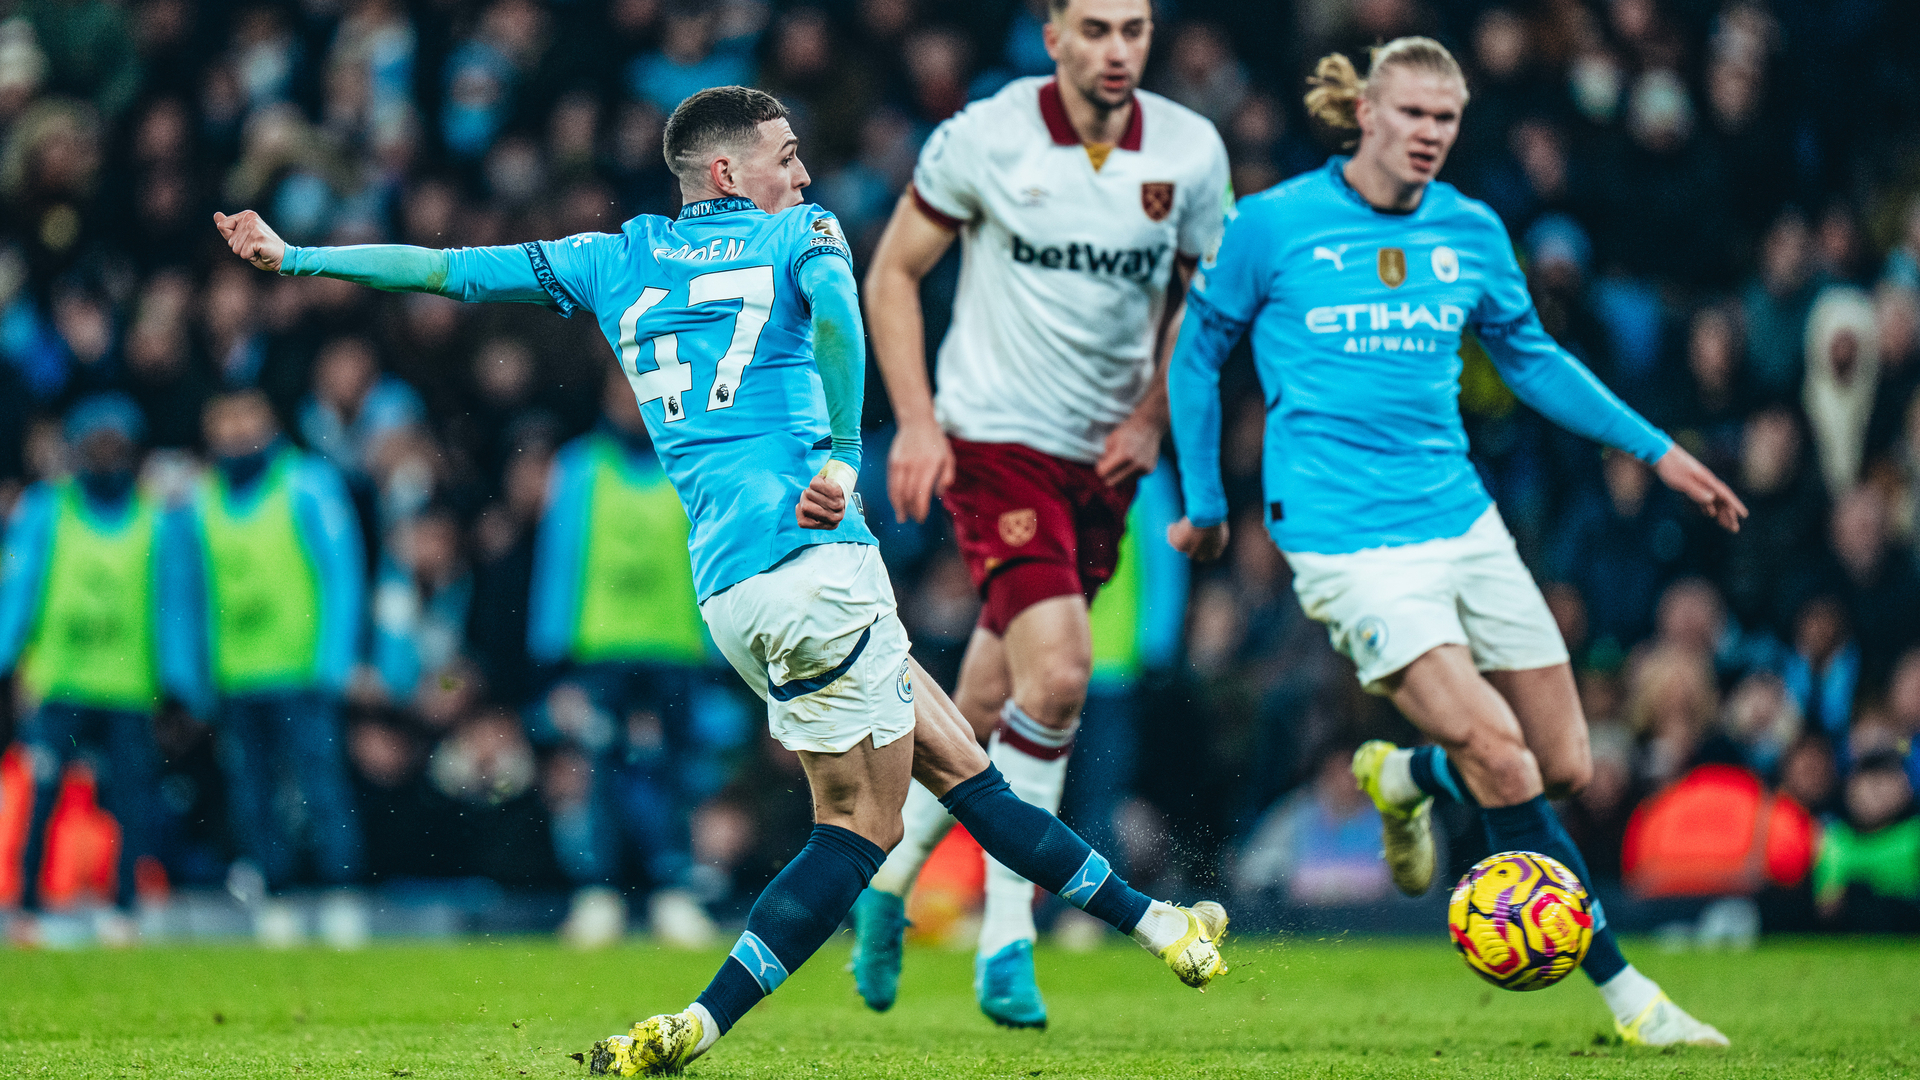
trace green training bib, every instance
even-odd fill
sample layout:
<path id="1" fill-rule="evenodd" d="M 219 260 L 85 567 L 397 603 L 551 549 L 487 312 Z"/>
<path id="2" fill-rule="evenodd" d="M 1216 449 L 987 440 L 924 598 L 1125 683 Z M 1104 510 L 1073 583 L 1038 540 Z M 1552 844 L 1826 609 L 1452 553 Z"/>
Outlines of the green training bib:
<path id="1" fill-rule="evenodd" d="M 309 684 L 315 677 L 318 656 L 319 588 L 316 564 L 299 533 L 293 506 L 290 475 L 294 456 L 291 452 L 280 455 L 270 466 L 250 507 L 236 509 L 225 477 L 214 469 L 202 487 L 200 505 L 212 627 L 212 663 L 216 686 L 226 693 Z"/>
<path id="2" fill-rule="evenodd" d="M 151 709 L 158 699 L 153 564 L 157 515 L 150 501 L 136 493 L 128 517 L 113 527 L 98 522 L 84 504 L 77 484 L 69 480 L 59 486 L 50 560 L 39 611 L 30 630 L 20 673 L 34 697 L 86 706 L 141 711 Z"/>
<path id="3" fill-rule="evenodd" d="M 665 473 L 657 468 L 636 474 L 612 440 L 596 437 L 592 453 L 585 553 L 573 649 L 577 661 L 634 660 L 699 663 L 706 651 L 688 551 L 689 521 Z"/>
<path id="4" fill-rule="evenodd" d="M 1095 676 L 1129 678 L 1138 674 L 1141 667 L 1140 622 L 1142 612 L 1144 583 L 1140 562 L 1144 542 L 1143 515 L 1136 504 L 1130 513 L 1114 575 L 1100 589 L 1089 612 L 1093 650 L 1093 671 Z"/>

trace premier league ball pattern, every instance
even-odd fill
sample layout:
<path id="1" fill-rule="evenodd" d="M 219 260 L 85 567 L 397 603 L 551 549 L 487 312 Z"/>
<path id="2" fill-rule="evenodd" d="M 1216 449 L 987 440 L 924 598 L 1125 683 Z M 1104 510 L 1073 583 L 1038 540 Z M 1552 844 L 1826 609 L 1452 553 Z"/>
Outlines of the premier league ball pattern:
<path id="1" fill-rule="evenodd" d="M 1450 936 L 1471 970 L 1487 981 L 1507 990 L 1530 991 L 1553 985 L 1577 968 L 1591 943 L 1593 923 L 1591 901 L 1583 884 L 1562 862 L 1535 852 L 1510 851 L 1489 856 L 1465 874 L 1452 892 L 1448 916 Z"/>

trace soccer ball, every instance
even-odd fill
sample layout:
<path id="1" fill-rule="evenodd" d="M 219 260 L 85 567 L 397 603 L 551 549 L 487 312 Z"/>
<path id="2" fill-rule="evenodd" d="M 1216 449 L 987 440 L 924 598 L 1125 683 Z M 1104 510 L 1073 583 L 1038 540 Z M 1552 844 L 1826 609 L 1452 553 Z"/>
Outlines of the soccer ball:
<path id="1" fill-rule="evenodd" d="M 1450 936 L 1469 968 L 1485 980 L 1506 990 L 1527 991 L 1549 987 L 1577 968 L 1592 941 L 1592 902 L 1582 882 L 1561 862 L 1537 852 L 1511 851 L 1488 856 L 1466 873 L 1452 891 L 1448 914 Z"/>

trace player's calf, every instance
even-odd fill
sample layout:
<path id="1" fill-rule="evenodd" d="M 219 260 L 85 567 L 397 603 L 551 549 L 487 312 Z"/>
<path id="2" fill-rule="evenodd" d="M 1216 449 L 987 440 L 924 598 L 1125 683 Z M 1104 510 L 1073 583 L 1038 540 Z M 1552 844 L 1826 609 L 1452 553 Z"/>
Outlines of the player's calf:
<path id="1" fill-rule="evenodd" d="M 1228 969 L 1218 949 L 1226 924 L 1226 913 L 1219 905 L 1207 903 L 1190 910 L 1155 900 L 1135 890 L 1113 872 L 1107 860 L 1051 814 L 1018 799 L 995 767 L 991 767 L 955 786 L 940 798 L 951 814 L 980 842 L 984 850 L 1016 873 L 1133 937 L 1136 942 L 1163 959 L 1186 984 L 1199 989 Z"/>

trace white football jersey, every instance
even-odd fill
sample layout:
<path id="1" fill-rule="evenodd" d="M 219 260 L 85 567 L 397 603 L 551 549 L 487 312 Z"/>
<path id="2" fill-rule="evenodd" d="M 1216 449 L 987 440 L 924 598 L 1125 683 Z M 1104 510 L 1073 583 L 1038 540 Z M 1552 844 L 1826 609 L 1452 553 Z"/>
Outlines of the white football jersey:
<path id="1" fill-rule="evenodd" d="M 922 212 L 962 235 L 962 266 L 952 323 L 938 353 L 936 411 L 946 432 L 967 440 L 1022 444 L 1069 460 L 1092 463 L 1101 455 L 1107 434 L 1131 413 L 1151 385 L 1154 343 L 1175 261 L 1195 262 L 1215 253 L 1231 198 L 1226 148 L 1209 120 L 1159 95 L 1138 91 L 1129 128 L 1097 171 L 1067 116 L 1055 81 L 1027 77 L 970 106 L 935 129 L 922 151 L 913 177 L 913 194 Z"/>

